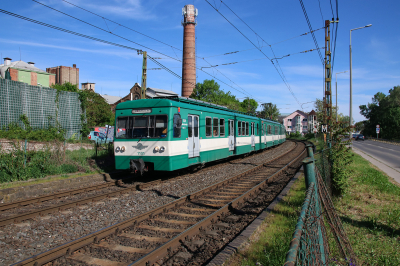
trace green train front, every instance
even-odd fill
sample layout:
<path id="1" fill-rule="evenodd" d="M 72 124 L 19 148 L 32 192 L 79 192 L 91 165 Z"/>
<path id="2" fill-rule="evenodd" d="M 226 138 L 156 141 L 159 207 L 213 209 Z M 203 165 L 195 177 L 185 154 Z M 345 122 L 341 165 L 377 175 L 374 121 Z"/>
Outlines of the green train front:
<path id="1" fill-rule="evenodd" d="M 240 113 L 221 107 L 202 102 L 200 103 L 186 98 L 177 100 L 165 99 L 150 99 L 129 101 L 118 104 L 116 108 L 116 119 L 114 147 L 116 169 L 130 169 L 134 172 L 143 172 L 148 170 L 167 171 L 172 171 L 236 155 L 243 154 L 277 145 L 285 141 L 285 132 L 282 125 L 275 122 Z"/>

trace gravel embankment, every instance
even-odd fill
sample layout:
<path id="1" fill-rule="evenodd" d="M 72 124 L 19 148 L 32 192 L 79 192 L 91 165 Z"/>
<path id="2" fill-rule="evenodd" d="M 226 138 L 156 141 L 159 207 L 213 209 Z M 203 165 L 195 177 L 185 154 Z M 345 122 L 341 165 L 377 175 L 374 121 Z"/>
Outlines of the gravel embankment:
<path id="1" fill-rule="evenodd" d="M 0 228 L 0 265 L 8 265 L 22 260 L 60 245 L 111 225 L 128 219 L 165 204 L 185 195 L 189 194 L 226 179 L 234 175 L 249 169 L 266 160 L 277 156 L 294 147 L 295 143 L 287 141 L 280 146 L 248 157 L 244 159 L 237 159 L 205 168 L 193 174 L 187 174 L 163 183 L 146 191 L 134 191 L 116 198 L 107 199 L 97 202 L 88 204 L 44 217 L 38 217 L 19 224 L 8 225 Z"/>

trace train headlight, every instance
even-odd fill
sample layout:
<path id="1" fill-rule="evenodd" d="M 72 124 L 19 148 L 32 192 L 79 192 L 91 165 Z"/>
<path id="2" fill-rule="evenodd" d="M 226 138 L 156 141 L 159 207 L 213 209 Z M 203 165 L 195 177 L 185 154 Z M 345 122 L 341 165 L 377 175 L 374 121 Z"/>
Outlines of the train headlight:
<path id="1" fill-rule="evenodd" d="M 116 152 L 120 152 L 120 150 L 121 150 L 119 146 L 118 145 L 115 149 Z"/>
<path id="2" fill-rule="evenodd" d="M 163 146 L 160 147 L 160 152 L 164 152 L 165 151 L 165 147 Z"/>
<path id="3" fill-rule="evenodd" d="M 120 149 L 121 152 L 124 152 L 125 151 L 125 147 L 123 145 Z"/>
<path id="4" fill-rule="evenodd" d="M 157 153 L 160 149 L 157 145 L 154 149 Z"/>

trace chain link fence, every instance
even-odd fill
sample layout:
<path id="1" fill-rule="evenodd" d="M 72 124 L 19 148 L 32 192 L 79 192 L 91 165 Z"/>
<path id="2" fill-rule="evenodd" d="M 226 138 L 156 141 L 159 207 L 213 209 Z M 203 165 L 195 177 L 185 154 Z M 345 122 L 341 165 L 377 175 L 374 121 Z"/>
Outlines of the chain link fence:
<path id="1" fill-rule="evenodd" d="M 329 149 L 322 151 L 314 156 L 310 147 L 308 147 L 309 157 L 304 160 L 305 177 L 307 188 L 307 192 L 290 246 L 290 250 L 287 254 L 285 266 L 304 265 L 357 265 L 356 257 L 351 246 L 338 214 L 335 209 L 326 183 L 330 184 L 331 176 L 329 156 Z"/>
<path id="2" fill-rule="evenodd" d="M 57 93 L 57 90 L 50 88 L 38 86 L 32 86 L 22 82 L 15 81 L 4 79 L 0 79 L 0 129 L 7 129 L 11 123 L 15 123 L 24 128 L 25 126 L 20 119 L 21 115 L 26 115 L 29 121 L 30 125 L 33 129 L 45 129 L 51 126 L 55 127 L 59 124 L 66 132 L 66 139 L 80 135 L 81 125 L 81 112 L 80 101 L 77 93 L 71 92 L 61 91 Z"/>

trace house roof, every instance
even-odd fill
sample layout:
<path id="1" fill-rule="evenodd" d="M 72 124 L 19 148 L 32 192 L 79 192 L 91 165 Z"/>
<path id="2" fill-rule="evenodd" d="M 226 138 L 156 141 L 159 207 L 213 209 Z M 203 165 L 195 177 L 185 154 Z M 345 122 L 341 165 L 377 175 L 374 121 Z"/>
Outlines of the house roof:
<path id="1" fill-rule="evenodd" d="M 316 115 L 317 113 L 313 110 L 308 114 L 311 115 Z"/>
<path id="2" fill-rule="evenodd" d="M 123 98 L 122 97 L 116 96 L 112 96 L 104 94 L 105 95 L 100 94 L 100 96 L 101 96 L 105 99 L 108 104 L 113 104 L 119 100 Z"/>
<path id="3" fill-rule="evenodd" d="M 5 78 L 5 73 L 7 70 L 7 69 L 11 67 L 14 68 L 31 71 L 47 73 L 47 72 L 38 68 L 23 61 L 16 61 L 12 62 L 8 65 L 1 64 L 0 67 L 0 74 L 2 78 Z"/>

